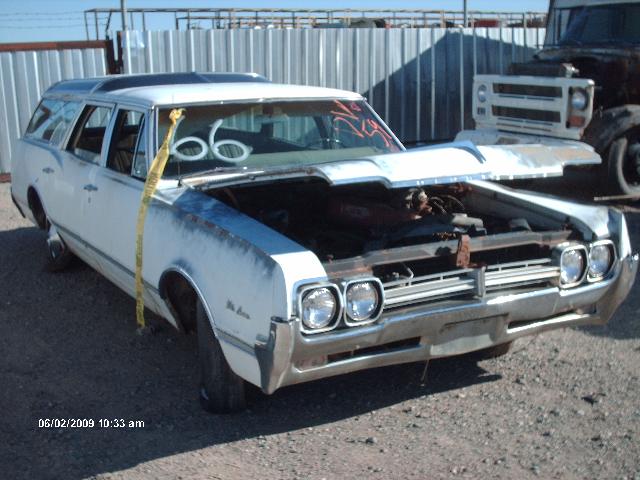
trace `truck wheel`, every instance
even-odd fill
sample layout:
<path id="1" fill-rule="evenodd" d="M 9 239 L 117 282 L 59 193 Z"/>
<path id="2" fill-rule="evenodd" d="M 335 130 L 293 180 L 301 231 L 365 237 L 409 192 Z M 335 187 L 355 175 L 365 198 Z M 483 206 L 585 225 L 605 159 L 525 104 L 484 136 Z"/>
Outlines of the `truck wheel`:
<path id="1" fill-rule="evenodd" d="M 55 227 L 47 219 L 46 224 L 48 225 L 47 238 L 47 248 L 48 252 L 47 269 L 52 272 L 58 272 L 67 268 L 74 257 L 58 233 Z"/>
<path id="2" fill-rule="evenodd" d="M 511 349 L 514 341 L 510 341 L 505 343 L 474 352 L 473 354 L 476 359 L 481 360 L 485 360 L 489 359 L 496 358 L 506 355 Z"/>
<path id="3" fill-rule="evenodd" d="M 607 155 L 607 164 L 610 187 L 619 193 L 629 195 L 640 194 L 640 131 L 636 130 L 628 133 L 614 140 L 609 147 Z"/>
<path id="4" fill-rule="evenodd" d="M 215 336 L 211 325 L 202 303 L 198 299 L 196 314 L 197 319 L 198 353 L 201 369 L 200 401 L 203 408 L 210 413 L 228 413 L 240 411 L 246 409 L 245 381 L 232 371 Z"/>

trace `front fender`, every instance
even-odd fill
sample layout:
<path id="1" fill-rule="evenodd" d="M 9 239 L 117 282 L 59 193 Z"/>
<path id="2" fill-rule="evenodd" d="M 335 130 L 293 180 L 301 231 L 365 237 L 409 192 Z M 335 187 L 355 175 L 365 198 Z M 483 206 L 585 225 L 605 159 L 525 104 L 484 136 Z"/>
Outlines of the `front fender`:
<path id="1" fill-rule="evenodd" d="M 640 126 L 640 105 L 623 105 L 606 110 L 599 115 L 594 117 L 586 129 L 583 140 L 593 146 L 600 154 L 604 154 L 612 142 L 619 137 L 632 128 Z"/>

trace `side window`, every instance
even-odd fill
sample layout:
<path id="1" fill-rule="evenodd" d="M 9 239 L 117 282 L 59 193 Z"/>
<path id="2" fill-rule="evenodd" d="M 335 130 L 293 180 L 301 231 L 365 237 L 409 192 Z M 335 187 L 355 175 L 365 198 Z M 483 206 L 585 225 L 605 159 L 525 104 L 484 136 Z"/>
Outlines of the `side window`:
<path id="1" fill-rule="evenodd" d="M 45 141 L 52 144 L 58 145 L 67 133 L 79 107 L 80 102 L 45 99 L 40 104 L 33 116 L 25 132 L 25 136 Z"/>
<path id="2" fill-rule="evenodd" d="M 107 126 L 109 123 L 112 109 L 108 107 L 96 106 L 87 105 L 80 118 L 67 148 L 66 149 L 82 159 L 92 163 L 99 164 L 102 147 Z"/>
<path id="3" fill-rule="evenodd" d="M 136 177 L 144 178 L 146 175 L 146 148 L 145 135 L 140 133 L 144 131 L 144 114 L 136 111 L 120 110 L 116 118 L 107 160 L 107 168 L 126 174 L 131 174 Z"/>
<path id="4" fill-rule="evenodd" d="M 147 175 L 147 166 L 146 159 L 147 145 L 146 124 L 144 116 L 141 120 L 140 133 L 136 150 L 134 157 L 134 161 L 132 174 L 133 176 L 141 179 L 145 179 Z"/>

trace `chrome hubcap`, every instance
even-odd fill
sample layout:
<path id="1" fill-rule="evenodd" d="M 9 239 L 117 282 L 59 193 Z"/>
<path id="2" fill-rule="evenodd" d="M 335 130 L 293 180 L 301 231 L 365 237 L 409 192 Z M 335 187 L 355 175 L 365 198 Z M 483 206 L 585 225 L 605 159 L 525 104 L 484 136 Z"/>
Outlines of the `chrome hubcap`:
<path id="1" fill-rule="evenodd" d="M 48 233 L 47 242 L 50 254 L 53 259 L 57 259 L 64 253 L 66 249 L 64 244 L 56 229 L 53 225 L 50 225 Z"/>

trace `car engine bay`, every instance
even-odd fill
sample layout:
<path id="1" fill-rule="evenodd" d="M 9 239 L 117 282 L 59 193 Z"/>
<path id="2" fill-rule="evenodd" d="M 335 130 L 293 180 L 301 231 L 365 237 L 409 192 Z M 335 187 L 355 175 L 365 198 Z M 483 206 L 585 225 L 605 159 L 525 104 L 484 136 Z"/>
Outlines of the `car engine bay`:
<path id="1" fill-rule="evenodd" d="M 520 232 L 538 232 L 551 230 L 549 225 L 537 225 L 522 217 L 497 216 L 494 212 L 482 213 L 474 208 L 472 194 L 474 186 L 461 183 L 425 187 L 390 189 L 379 183 L 365 183 L 343 186 L 331 186 L 319 179 L 304 179 L 210 189 L 207 193 L 222 202 L 270 227 L 314 252 L 323 263 L 364 255 L 370 252 L 428 243 L 459 240 L 464 235 L 472 239 L 501 233 Z"/>

